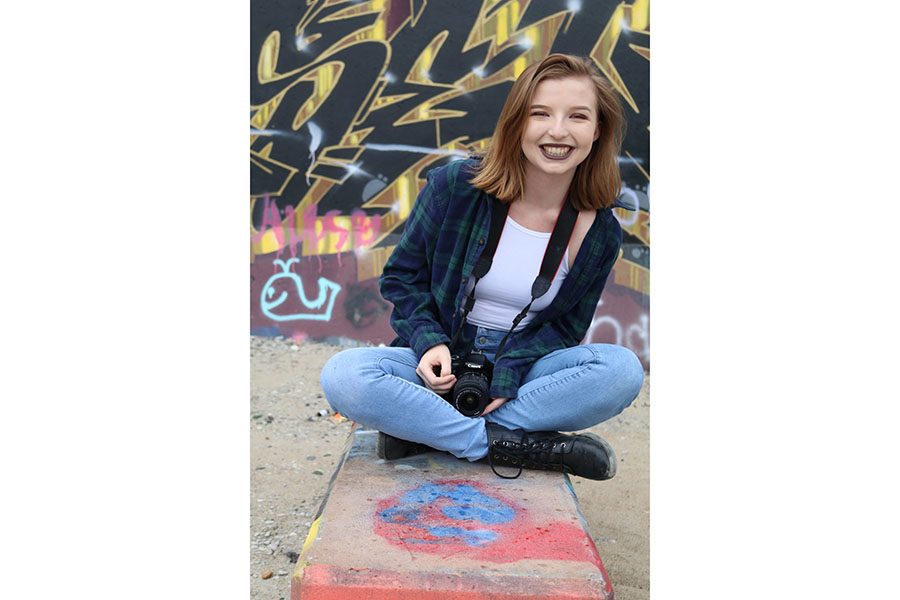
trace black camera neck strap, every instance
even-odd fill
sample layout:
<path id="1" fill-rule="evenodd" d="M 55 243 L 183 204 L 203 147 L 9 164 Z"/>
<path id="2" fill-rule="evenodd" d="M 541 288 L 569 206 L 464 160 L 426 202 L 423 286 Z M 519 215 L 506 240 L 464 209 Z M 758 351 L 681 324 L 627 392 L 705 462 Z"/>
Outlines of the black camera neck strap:
<path id="1" fill-rule="evenodd" d="M 500 201 L 494 196 L 492 203 L 489 234 L 486 246 L 475 266 L 472 275 L 476 278 L 473 287 L 464 302 L 463 311 L 460 322 L 450 344 L 450 349 L 454 348 L 465 324 L 467 316 L 474 306 L 475 302 L 475 290 L 480 279 L 489 272 L 508 214 L 509 204 Z"/>
<path id="2" fill-rule="evenodd" d="M 500 342 L 495 355 L 495 360 L 501 353 L 507 339 L 526 315 L 535 300 L 545 294 L 550 288 L 569 243 L 577 220 L 578 212 L 567 198 L 561 208 L 546 248 L 539 273 L 532 286 L 532 299 L 528 304 L 514 319 L 511 328 Z M 487 244 L 473 271 L 475 282 L 471 291 L 465 301 L 462 317 L 451 343 L 451 348 L 455 346 L 467 318 L 475 303 L 475 290 L 479 281 L 490 269 L 508 215 L 509 205 L 493 198 L 490 228 Z"/>

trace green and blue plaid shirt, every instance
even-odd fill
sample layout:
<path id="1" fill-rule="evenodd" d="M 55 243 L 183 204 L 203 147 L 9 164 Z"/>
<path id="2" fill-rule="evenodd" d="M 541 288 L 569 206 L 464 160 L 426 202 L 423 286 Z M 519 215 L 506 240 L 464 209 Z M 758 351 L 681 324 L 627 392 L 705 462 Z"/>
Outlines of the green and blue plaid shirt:
<path id="1" fill-rule="evenodd" d="M 468 183 L 477 159 L 466 159 L 432 169 L 427 175 L 427 183 L 418 196 L 398 244 L 385 265 L 380 280 L 381 295 L 394 305 L 390 320 L 397 337 L 390 345 L 411 347 L 419 358 L 430 348 L 438 344 L 449 343 L 461 317 L 466 285 L 488 238 L 492 197 Z M 491 396 L 515 398 L 521 381 L 536 360 L 556 350 L 579 345 L 589 328 L 602 291 L 621 247 L 622 230 L 611 209 L 599 210 L 568 274 L 553 301 L 521 330 L 510 335 L 501 356 L 496 357 L 491 388 Z M 450 348 L 455 353 L 466 348 Z"/>

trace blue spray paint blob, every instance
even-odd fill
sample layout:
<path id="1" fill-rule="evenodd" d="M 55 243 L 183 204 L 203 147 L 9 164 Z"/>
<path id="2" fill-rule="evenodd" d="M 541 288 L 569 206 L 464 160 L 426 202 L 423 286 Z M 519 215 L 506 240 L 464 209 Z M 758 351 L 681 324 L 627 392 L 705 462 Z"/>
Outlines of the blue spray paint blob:
<path id="1" fill-rule="evenodd" d="M 439 484 L 431 483 L 419 487 L 404 494 L 397 505 L 383 511 L 379 515 L 382 520 L 389 523 L 410 525 L 441 539 L 441 542 L 430 539 L 404 538 L 406 543 L 435 543 L 461 542 L 471 546 L 483 546 L 497 539 L 497 532 L 486 529 L 473 530 L 441 523 L 429 523 L 421 521 L 422 509 L 441 499 L 447 499 L 449 504 L 442 507 L 441 512 L 448 519 L 496 525 L 509 522 L 515 517 L 515 511 L 509 506 L 495 498 L 486 495 L 473 486 L 464 484 Z"/>
<path id="2" fill-rule="evenodd" d="M 437 537 L 452 538 L 458 538 L 463 542 L 470 546 L 481 546 L 493 541 L 497 538 L 497 533 L 489 530 L 469 530 L 451 527 L 430 527 L 429 532 Z"/>
<path id="3" fill-rule="evenodd" d="M 383 521 L 394 523 L 409 523 L 418 519 L 419 514 L 418 510 L 410 507 L 396 506 L 381 512 L 380 515 Z"/>

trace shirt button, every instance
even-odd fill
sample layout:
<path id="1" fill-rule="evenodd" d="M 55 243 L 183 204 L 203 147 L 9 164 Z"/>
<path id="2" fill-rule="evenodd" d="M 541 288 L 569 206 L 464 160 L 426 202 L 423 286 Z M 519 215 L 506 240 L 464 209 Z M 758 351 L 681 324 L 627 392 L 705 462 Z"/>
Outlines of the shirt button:
<path id="1" fill-rule="evenodd" d="M 483 238 L 479 240 L 478 244 L 480 245 L 484 245 L 485 241 Z"/>
<path id="2" fill-rule="evenodd" d="M 479 343 L 482 344 L 486 344 L 487 340 L 485 336 L 481 336 L 479 339 Z"/>

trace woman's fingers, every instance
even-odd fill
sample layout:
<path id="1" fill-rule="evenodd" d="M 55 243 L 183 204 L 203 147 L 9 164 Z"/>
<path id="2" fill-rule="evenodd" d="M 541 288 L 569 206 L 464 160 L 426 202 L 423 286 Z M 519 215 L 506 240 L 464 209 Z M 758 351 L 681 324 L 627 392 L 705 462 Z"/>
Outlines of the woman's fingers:
<path id="1" fill-rule="evenodd" d="M 455 383 L 456 379 L 452 374 L 445 377 L 439 377 L 431 388 L 434 391 L 440 394 L 442 394 L 450 391 Z"/>
<path id="2" fill-rule="evenodd" d="M 428 388 L 440 393 L 443 393 L 450 390 L 457 379 L 452 373 L 442 376 L 435 375 L 434 371 L 430 369 L 423 370 L 420 366 L 415 370 Z"/>
<path id="3" fill-rule="evenodd" d="M 504 404 L 509 398 L 496 398 L 486 406 L 481 415 L 481 417 L 495 410 Z"/>
<path id="4" fill-rule="evenodd" d="M 445 344 L 438 344 L 424 353 L 417 367 L 416 372 L 428 388 L 438 393 L 444 393 L 450 390 L 456 378 L 451 372 L 451 357 L 449 349 Z"/>

